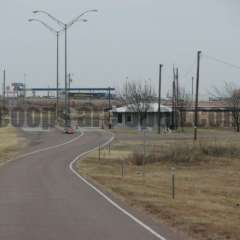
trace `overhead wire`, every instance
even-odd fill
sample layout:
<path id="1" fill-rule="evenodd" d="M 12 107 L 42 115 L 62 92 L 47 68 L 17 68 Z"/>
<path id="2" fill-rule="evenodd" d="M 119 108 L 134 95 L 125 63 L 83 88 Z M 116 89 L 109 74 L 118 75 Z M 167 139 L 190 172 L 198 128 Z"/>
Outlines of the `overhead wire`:
<path id="1" fill-rule="evenodd" d="M 230 63 L 224 60 L 205 54 L 202 54 L 203 57 L 207 57 L 206 58 L 222 64 L 223 64 L 232 68 L 239 69 L 240 71 L 240 66 L 239 66 L 235 64 Z"/>
<path id="2" fill-rule="evenodd" d="M 194 68 L 196 68 L 196 61 L 194 60 L 193 62 L 182 75 L 182 78 L 186 78 L 187 77 L 193 72 Z"/>

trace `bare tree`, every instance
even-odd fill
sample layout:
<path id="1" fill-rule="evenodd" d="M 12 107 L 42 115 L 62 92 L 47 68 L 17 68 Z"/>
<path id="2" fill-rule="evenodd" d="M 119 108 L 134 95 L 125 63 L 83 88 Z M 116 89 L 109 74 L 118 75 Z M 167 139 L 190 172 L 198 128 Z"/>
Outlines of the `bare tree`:
<path id="1" fill-rule="evenodd" d="M 181 127 L 183 131 L 185 123 L 186 121 L 186 115 L 187 111 L 191 106 L 192 105 L 190 93 L 189 95 L 184 88 L 180 88 L 182 89 L 179 89 L 178 98 L 178 108 L 179 120 L 179 124 Z"/>
<path id="2" fill-rule="evenodd" d="M 153 89 L 151 85 L 145 82 L 145 84 L 141 84 L 140 82 L 128 82 L 126 83 L 125 83 L 120 93 L 120 97 L 122 104 L 126 105 L 129 111 L 137 113 L 139 121 L 138 120 L 140 129 L 141 128 L 143 124 L 143 122 L 146 118 L 148 112 L 151 106 L 151 103 L 153 103 L 155 98 L 155 94 Z"/>
<path id="3" fill-rule="evenodd" d="M 228 107 L 232 114 L 232 118 L 234 126 L 237 132 L 240 132 L 240 88 L 238 88 L 235 84 L 231 83 L 225 83 L 223 90 L 220 90 L 217 88 L 214 89 L 214 94 L 212 95 L 220 101 L 224 102 L 227 107 Z"/>

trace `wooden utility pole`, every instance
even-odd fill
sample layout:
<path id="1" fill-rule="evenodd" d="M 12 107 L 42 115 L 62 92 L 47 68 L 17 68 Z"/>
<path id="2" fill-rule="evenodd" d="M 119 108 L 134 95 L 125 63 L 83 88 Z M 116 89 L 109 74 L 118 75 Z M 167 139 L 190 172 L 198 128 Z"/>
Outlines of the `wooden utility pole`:
<path id="1" fill-rule="evenodd" d="M 163 66 L 164 65 L 160 64 L 159 69 L 159 88 L 158 103 L 158 131 L 159 135 L 161 132 L 161 90 L 162 86 L 161 88 L 162 82 L 162 70 Z"/>
<path id="2" fill-rule="evenodd" d="M 57 90 L 56 95 L 56 119 L 58 122 L 59 106 L 59 40 L 60 32 L 58 31 L 56 32 L 57 40 L 57 63 L 56 68 L 57 66 L 56 79 Z"/>
<path id="3" fill-rule="evenodd" d="M 194 96 L 194 77 L 192 77 L 192 102 L 193 104 Z"/>
<path id="4" fill-rule="evenodd" d="M 177 67 L 176 72 L 176 99 L 177 105 L 178 107 L 179 95 L 179 70 Z"/>
<path id="5" fill-rule="evenodd" d="M 197 69 L 196 86 L 196 92 L 195 109 L 195 116 L 194 133 L 194 139 L 196 142 L 197 138 L 198 118 L 198 110 L 199 94 L 199 88 L 200 72 L 200 65 L 201 53 L 203 52 L 199 51 L 198 50 L 197 57 Z"/>
<path id="6" fill-rule="evenodd" d="M 113 128 L 112 127 L 111 120 L 111 109 L 112 111 L 111 104 L 111 89 L 109 86 L 108 95 L 108 104 L 109 106 L 108 107 L 109 111 L 108 109 L 109 113 L 108 119 L 109 123 L 109 129 Z"/>
<path id="7" fill-rule="evenodd" d="M 172 128 L 175 129 L 175 69 L 173 66 L 173 76 L 172 91 Z"/>
<path id="8" fill-rule="evenodd" d="M 3 73 L 3 106 L 5 109 L 6 97 L 6 70 L 4 70 Z"/>
<path id="9" fill-rule="evenodd" d="M 173 81 L 172 92 L 173 90 L 172 95 L 172 128 L 175 129 L 175 81 Z"/>
<path id="10" fill-rule="evenodd" d="M 176 125 L 176 129 L 178 129 L 178 124 L 179 120 L 178 113 L 179 108 L 178 110 L 179 102 L 179 70 L 177 67 L 176 72 L 176 91 L 175 95 L 176 97 L 175 106 L 176 104 L 175 111 Z"/>

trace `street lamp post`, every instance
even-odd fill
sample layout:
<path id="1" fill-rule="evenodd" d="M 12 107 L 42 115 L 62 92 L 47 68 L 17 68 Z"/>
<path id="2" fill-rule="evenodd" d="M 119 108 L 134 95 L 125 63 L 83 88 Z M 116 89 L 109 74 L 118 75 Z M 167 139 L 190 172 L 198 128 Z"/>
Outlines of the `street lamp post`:
<path id="1" fill-rule="evenodd" d="M 68 122 L 70 117 L 69 114 L 70 113 L 69 110 L 70 110 L 68 104 L 69 95 L 68 86 L 67 76 L 68 72 L 67 55 L 68 51 L 67 46 L 67 26 L 68 25 L 64 24 L 65 40 L 65 105 L 64 103 L 65 107 L 65 127 L 68 127 L 66 126 L 70 124 Z"/>
<path id="2" fill-rule="evenodd" d="M 56 104 L 56 120 L 58 120 L 59 104 L 59 38 L 61 31 L 58 31 L 51 27 L 43 21 L 38 19 L 33 18 L 28 20 L 30 21 L 28 22 L 38 22 L 40 23 L 53 33 L 56 35 L 57 39 L 57 64 L 56 68 L 57 66 L 56 77 L 56 84 L 57 88 L 56 95 L 57 99 Z"/>
<path id="3" fill-rule="evenodd" d="M 57 91 L 56 95 L 57 99 L 56 108 L 56 119 L 58 122 L 59 107 L 59 36 L 60 32 L 59 31 L 56 33 L 57 39 L 57 73 L 56 71 L 57 75 Z"/>
<path id="4" fill-rule="evenodd" d="M 70 22 L 69 23 L 65 23 L 62 21 L 58 19 L 49 13 L 45 11 L 39 10 L 34 11 L 33 13 L 36 14 L 41 13 L 46 15 L 51 19 L 57 23 L 58 25 L 62 27 L 65 33 L 65 102 L 64 106 L 65 110 L 65 127 L 67 127 L 68 123 L 67 115 L 69 119 L 70 110 L 68 106 L 68 99 L 69 101 L 68 94 L 68 69 L 67 71 L 68 66 L 67 51 L 68 53 L 67 46 L 67 32 L 70 27 L 75 23 L 79 21 L 86 22 L 88 20 L 81 18 L 88 13 L 93 12 L 97 12 L 99 11 L 97 9 L 89 10 L 84 12 L 75 18 Z"/>

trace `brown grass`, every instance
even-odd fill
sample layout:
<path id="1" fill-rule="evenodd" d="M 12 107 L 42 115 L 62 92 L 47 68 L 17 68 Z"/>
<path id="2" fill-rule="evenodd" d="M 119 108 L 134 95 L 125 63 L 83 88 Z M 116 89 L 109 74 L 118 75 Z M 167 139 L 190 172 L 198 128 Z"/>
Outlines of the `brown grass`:
<path id="1" fill-rule="evenodd" d="M 240 239 L 240 190 L 239 186 L 240 172 L 239 150 L 240 146 L 238 142 L 239 137 L 235 135 L 231 139 L 231 133 L 219 133 L 215 130 L 213 138 L 203 139 L 197 144 L 193 144 L 192 140 L 184 138 L 184 142 L 179 139 L 170 139 L 167 137 L 156 138 L 156 136 L 148 136 L 147 156 L 151 156 L 153 150 L 157 157 L 157 161 L 149 161 L 144 168 L 141 166 L 142 160 L 142 143 L 137 133 L 135 139 L 129 140 L 127 133 L 125 137 L 121 133 L 121 139 L 117 139 L 113 146 L 110 155 L 107 150 L 102 151 L 102 159 L 99 163 L 97 152 L 92 154 L 83 161 L 78 163 L 81 174 L 91 178 L 113 194 L 125 201 L 130 205 L 138 209 L 146 212 L 152 215 L 157 221 L 166 223 L 185 232 L 196 239 L 211 240 Z M 171 168 L 176 167 L 176 200 L 171 199 Z M 140 157 L 139 163 L 134 163 L 133 155 L 138 160 L 138 153 Z M 122 169 L 124 165 L 124 177 L 121 177 Z M 215 141 L 216 137 L 221 140 Z M 225 134 L 229 137 L 226 140 Z M 197 158 L 189 157 L 191 155 Z"/>
<path id="2" fill-rule="evenodd" d="M 129 163 L 139 166 L 146 164 L 150 164 L 160 162 L 165 162 L 179 164 L 200 164 L 203 162 L 208 162 L 214 158 L 224 158 L 222 157 L 231 158 L 240 158 L 240 149 L 238 144 L 218 142 L 217 141 L 211 142 L 207 141 L 203 142 L 200 141 L 195 143 L 191 142 L 190 143 L 185 141 L 186 142 L 176 144 L 172 144 L 164 147 L 163 149 L 159 150 L 159 146 L 154 146 L 149 148 L 147 153 L 144 154 L 140 147 L 132 152 L 127 159 Z"/>
<path id="3" fill-rule="evenodd" d="M 13 158 L 19 151 L 25 147 L 26 143 L 24 139 L 18 136 L 17 131 L 15 128 L 9 127 L 0 128 L 0 140 L 1 138 L 0 145 L 0 166 L 2 165 Z"/>

